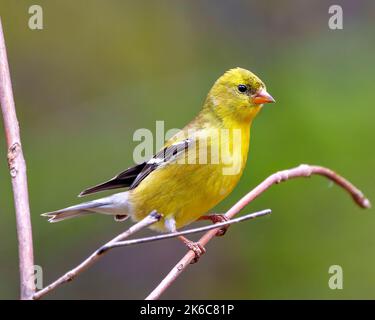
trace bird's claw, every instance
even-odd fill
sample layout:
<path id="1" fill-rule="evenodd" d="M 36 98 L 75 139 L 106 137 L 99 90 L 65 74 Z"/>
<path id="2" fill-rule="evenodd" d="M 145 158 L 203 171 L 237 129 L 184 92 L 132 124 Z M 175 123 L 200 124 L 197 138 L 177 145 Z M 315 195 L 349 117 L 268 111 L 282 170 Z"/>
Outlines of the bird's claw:
<path id="1" fill-rule="evenodd" d="M 197 263 L 199 259 L 206 251 L 206 250 L 199 242 L 195 242 L 189 241 L 191 242 L 186 242 L 186 246 L 191 250 L 194 252 L 195 256 L 196 257 L 192 260 L 191 264 Z"/>
<path id="2" fill-rule="evenodd" d="M 211 221 L 215 224 L 216 223 L 226 222 L 226 221 L 230 220 L 226 215 L 222 214 L 213 214 L 208 216 Z M 216 236 L 224 236 L 227 231 L 229 227 L 229 225 L 221 227 L 218 231 L 217 230 Z"/>

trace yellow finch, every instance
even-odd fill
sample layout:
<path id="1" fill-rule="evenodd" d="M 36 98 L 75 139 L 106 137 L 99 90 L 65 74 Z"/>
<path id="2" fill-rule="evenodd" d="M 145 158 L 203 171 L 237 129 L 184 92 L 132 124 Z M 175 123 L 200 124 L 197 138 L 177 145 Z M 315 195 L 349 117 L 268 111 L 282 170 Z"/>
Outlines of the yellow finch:
<path id="1" fill-rule="evenodd" d="M 258 77 L 249 71 L 241 68 L 235 68 L 228 71 L 217 80 L 209 92 L 200 113 L 187 126 L 165 143 L 164 147 L 150 160 L 129 168 L 108 181 L 83 191 L 79 196 L 110 189 L 127 188 L 127 191 L 44 214 L 52 223 L 70 218 L 95 212 L 115 216 L 115 220 L 124 220 L 129 216 L 137 222 L 154 210 L 163 215 L 161 220 L 150 228 L 164 232 L 172 232 L 198 219 L 209 219 L 214 222 L 221 221 L 220 217 L 213 215 L 203 216 L 228 195 L 238 183 L 246 163 L 249 146 L 251 125 L 253 120 L 265 103 L 275 102 L 272 96 L 267 93 L 265 85 Z M 185 239 L 185 243 L 190 247 L 192 243 Z M 200 250 L 195 250 L 197 256 Z"/>

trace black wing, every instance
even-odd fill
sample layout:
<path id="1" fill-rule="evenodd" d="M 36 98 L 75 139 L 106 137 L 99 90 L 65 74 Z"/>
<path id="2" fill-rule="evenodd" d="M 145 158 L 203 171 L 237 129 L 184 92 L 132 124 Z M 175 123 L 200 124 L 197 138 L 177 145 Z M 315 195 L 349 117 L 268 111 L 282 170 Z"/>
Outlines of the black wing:
<path id="1" fill-rule="evenodd" d="M 92 187 L 86 189 L 79 194 L 79 197 L 94 193 L 101 191 L 120 188 L 130 187 L 137 176 L 141 173 L 143 168 L 146 166 L 146 162 L 137 165 L 129 168 L 114 177 L 108 181 Z"/>
<path id="2" fill-rule="evenodd" d="M 165 165 L 174 161 L 192 145 L 193 139 L 187 139 L 173 144 L 164 148 L 148 161 L 135 166 L 131 167 L 117 175 L 109 181 L 103 183 L 87 189 L 83 191 L 79 194 L 80 197 L 86 195 L 106 190 L 121 188 L 125 188 L 134 189 L 153 171 Z"/>

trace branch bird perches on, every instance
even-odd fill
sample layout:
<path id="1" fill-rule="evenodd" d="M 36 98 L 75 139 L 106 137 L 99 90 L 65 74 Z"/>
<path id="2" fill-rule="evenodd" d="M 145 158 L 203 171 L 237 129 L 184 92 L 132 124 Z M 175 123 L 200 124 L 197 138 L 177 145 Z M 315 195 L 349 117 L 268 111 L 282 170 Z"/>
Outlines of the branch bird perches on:
<path id="1" fill-rule="evenodd" d="M 137 232 L 159 221 L 162 215 L 154 211 L 152 212 L 142 220 L 132 226 L 127 230 L 114 238 L 98 249 L 80 264 L 63 275 L 52 283 L 41 290 L 34 294 L 33 299 L 37 300 L 63 284 L 73 280 L 78 275 L 87 269 L 112 248 L 120 247 L 156 241 L 180 236 L 183 235 L 201 232 L 208 230 L 215 229 L 235 223 L 251 219 L 271 213 L 271 210 L 268 209 L 243 216 L 239 218 L 216 224 L 199 228 L 172 233 L 137 239 L 125 241 L 122 241 Z"/>

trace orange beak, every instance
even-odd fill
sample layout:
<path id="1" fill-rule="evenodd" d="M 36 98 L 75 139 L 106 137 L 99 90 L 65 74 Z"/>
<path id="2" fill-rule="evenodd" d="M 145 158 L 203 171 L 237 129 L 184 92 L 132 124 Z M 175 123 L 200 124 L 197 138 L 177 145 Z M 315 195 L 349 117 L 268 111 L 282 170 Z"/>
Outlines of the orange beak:
<path id="1" fill-rule="evenodd" d="M 253 100 L 254 103 L 257 104 L 272 103 L 276 102 L 272 96 L 264 89 L 262 89 L 260 90 L 252 96 Z"/>

